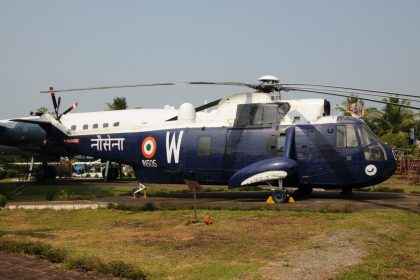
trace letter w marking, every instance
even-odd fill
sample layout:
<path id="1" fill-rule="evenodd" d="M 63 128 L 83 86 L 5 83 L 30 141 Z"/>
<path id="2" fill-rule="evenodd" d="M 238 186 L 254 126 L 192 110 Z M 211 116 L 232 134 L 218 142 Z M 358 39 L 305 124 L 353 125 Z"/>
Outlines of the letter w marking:
<path id="1" fill-rule="evenodd" d="M 178 141 L 176 141 L 176 132 L 174 132 L 171 138 L 171 140 L 169 140 L 170 136 L 170 132 L 168 131 L 167 130 L 166 137 L 166 147 L 167 163 L 171 163 L 172 161 L 172 154 L 174 158 L 174 162 L 177 163 L 179 162 L 179 156 L 182 139 L 183 133 L 181 130 L 178 137 Z"/>

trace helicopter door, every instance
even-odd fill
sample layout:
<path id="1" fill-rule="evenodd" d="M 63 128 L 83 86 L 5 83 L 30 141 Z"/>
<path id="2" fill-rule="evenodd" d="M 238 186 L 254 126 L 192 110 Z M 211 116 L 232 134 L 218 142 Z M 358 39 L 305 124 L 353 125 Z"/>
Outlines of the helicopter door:
<path id="1" fill-rule="evenodd" d="M 226 128 L 204 128 L 202 129 L 191 129 L 186 132 L 189 134 L 185 134 L 185 144 L 182 149 L 182 168 L 187 177 L 183 179 L 189 179 L 197 181 L 201 183 L 203 182 L 210 183 L 219 183 L 223 181 L 223 175 L 224 171 L 223 167 L 223 163 L 226 141 Z"/>
<path id="2" fill-rule="evenodd" d="M 360 151 L 355 129 L 353 124 L 338 124 L 336 131 L 336 147 L 339 153 L 339 161 L 342 162 L 342 168 L 339 170 L 337 170 L 337 179 L 338 183 L 342 183 L 350 181 L 355 180 L 358 173 L 358 169 L 360 160 Z"/>

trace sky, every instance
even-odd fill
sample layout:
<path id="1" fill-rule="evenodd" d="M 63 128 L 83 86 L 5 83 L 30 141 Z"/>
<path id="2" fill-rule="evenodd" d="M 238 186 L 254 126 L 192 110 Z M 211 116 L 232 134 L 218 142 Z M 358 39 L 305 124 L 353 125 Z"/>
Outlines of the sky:
<path id="1" fill-rule="evenodd" d="M 40 107 L 52 108 L 51 96 L 39 92 L 53 85 L 56 89 L 142 83 L 197 81 L 228 81 L 254 83 L 263 74 L 273 74 L 286 83 L 315 83 L 402 92 L 419 95 L 420 81 L 420 1 L 357 0 L 347 1 L 324 0 L 314 1 L 232 1 L 182 1 L 162 1 L 36 0 L 0 0 L 0 119 L 23 117 Z M 63 110 L 75 101 L 79 102 L 78 112 L 105 110 L 114 97 L 126 97 L 129 107 L 160 108 L 167 104 L 177 107 L 187 101 L 197 106 L 232 93 L 245 91 L 241 88 L 217 86 L 179 86 L 169 87 L 124 89 L 61 94 Z M 321 95 L 290 92 L 284 95 L 284 99 L 303 98 L 326 98 Z M 327 97 L 333 105 L 343 102 L 345 98 Z M 367 106 L 384 106 L 367 102 Z"/>

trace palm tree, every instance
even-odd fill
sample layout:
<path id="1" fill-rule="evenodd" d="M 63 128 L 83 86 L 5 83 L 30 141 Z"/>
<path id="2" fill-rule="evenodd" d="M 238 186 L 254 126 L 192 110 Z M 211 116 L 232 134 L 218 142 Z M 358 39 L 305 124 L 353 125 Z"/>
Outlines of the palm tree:
<path id="1" fill-rule="evenodd" d="M 414 127 L 415 119 L 418 114 L 416 114 L 411 110 L 406 108 L 391 104 L 387 104 L 381 111 L 375 108 L 370 108 L 366 110 L 363 118 L 366 122 L 376 134 L 380 136 L 389 133 L 395 134 L 399 132 L 409 133 L 410 128 Z M 404 100 L 394 97 L 383 99 L 383 101 L 398 104 L 406 105 L 410 105 L 410 101 Z"/>
<path id="2" fill-rule="evenodd" d="M 125 97 L 117 97 L 115 98 L 114 98 L 112 103 L 110 103 L 106 102 L 107 106 L 108 106 L 108 110 L 124 110 L 128 108 L 127 104 L 126 99 Z"/>

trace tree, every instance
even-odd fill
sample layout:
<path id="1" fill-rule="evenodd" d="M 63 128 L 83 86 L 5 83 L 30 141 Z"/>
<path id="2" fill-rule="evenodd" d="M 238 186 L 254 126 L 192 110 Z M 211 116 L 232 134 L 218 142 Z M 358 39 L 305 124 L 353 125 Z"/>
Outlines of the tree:
<path id="1" fill-rule="evenodd" d="M 415 119 L 418 114 L 416 114 L 410 109 L 395 105 L 391 104 L 387 104 L 381 111 L 375 108 L 370 108 L 366 110 L 363 118 L 370 127 L 377 135 L 381 136 L 387 133 L 397 134 L 399 132 L 409 133 L 410 128 L 414 127 Z M 385 99 L 382 101 L 406 105 L 410 105 L 410 102 L 406 100 L 400 100 L 399 98 L 392 97 Z"/>
<path id="2" fill-rule="evenodd" d="M 127 104 L 126 99 L 125 97 L 117 97 L 115 98 L 114 98 L 112 103 L 106 103 L 108 107 L 108 110 L 124 110 L 128 108 Z"/>
<path id="3" fill-rule="evenodd" d="M 36 112 L 40 114 L 43 114 L 48 112 L 48 109 L 45 107 L 41 107 L 37 109 Z"/>

